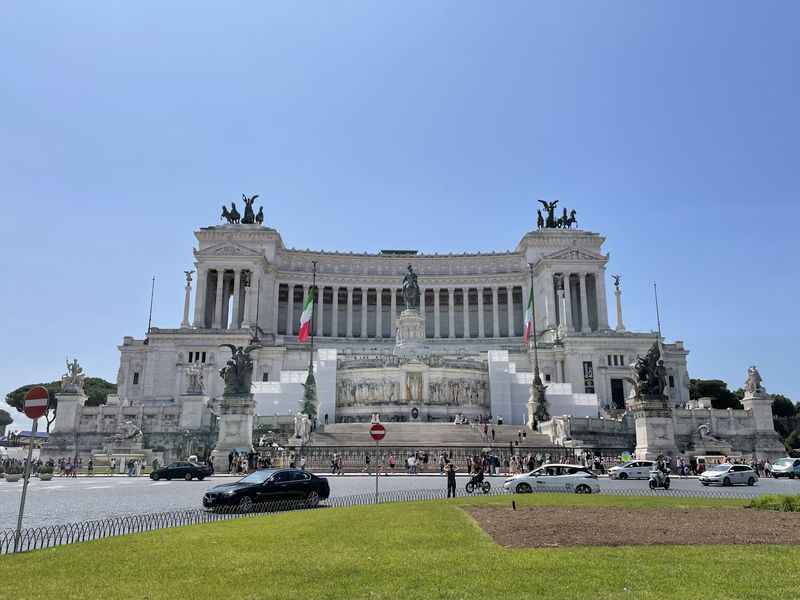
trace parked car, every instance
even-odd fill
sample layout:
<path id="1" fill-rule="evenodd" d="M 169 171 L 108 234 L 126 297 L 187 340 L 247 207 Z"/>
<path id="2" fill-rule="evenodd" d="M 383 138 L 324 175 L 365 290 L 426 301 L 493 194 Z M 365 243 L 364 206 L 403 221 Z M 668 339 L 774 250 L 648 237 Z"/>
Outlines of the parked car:
<path id="1" fill-rule="evenodd" d="M 759 479 L 755 471 L 747 465 L 722 463 L 718 465 L 710 466 L 707 470 L 703 472 L 699 479 L 702 485 L 706 486 L 714 484 L 718 485 L 729 486 L 736 484 L 754 485 Z"/>
<path id="2" fill-rule="evenodd" d="M 654 461 L 630 461 L 626 463 L 612 467 L 609 471 L 610 478 L 623 480 L 628 479 L 648 479 L 651 471 L 654 466 Z"/>
<path id="3" fill-rule="evenodd" d="M 531 472 L 511 477 L 504 482 L 504 489 L 516 493 L 530 493 L 536 490 L 547 491 L 560 491 L 580 493 L 598 493 L 600 489 L 596 475 L 587 467 L 565 464 L 547 464 Z"/>
<path id="4" fill-rule="evenodd" d="M 772 464 L 771 474 L 774 478 L 785 477 L 793 478 L 800 477 L 800 458 L 793 458 L 787 457 L 775 460 Z"/>
<path id="5" fill-rule="evenodd" d="M 250 508 L 255 504 L 286 501 L 294 501 L 309 506 L 316 506 L 320 501 L 329 498 L 330 490 L 327 479 L 299 469 L 268 469 L 254 472 L 236 482 L 218 485 L 208 489 L 203 498 L 203 507 L 214 508 L 225 506 L 237 506 L 244 510 Z"/>
<path id="6" fill-rule="evenodd" d="M 162 479 L 170 480 L 173 479 L 183 479 L 190 481 L 195 478 L 201 481 L 206 477 L 211 475 L 212 471 L 210 466 L 191 462 L 179 461 L 170 464 L 155 470 L 150 474 L 150 478 L 155 481 Z"/>

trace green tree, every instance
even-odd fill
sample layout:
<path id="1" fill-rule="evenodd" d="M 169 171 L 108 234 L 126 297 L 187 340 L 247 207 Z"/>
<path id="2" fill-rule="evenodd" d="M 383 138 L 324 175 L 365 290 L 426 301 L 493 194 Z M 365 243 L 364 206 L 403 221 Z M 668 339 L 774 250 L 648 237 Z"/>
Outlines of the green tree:
<path id="1" fill-rule="evenodd" d="M 47 424 L 48 433 L 51 426 L 56 417 L 57 409 L 57 400 L 56 395 L 62 389 L 60 380 L 47 383 L 33 383 L 22 386 L 7 394 L 5 399 L 8 405 L 23 413 L 24 396 L 33 386 L 41 385 L 47 389 L 49 394 Z M 100 378 L 86 378 L 84 382 L 84 390 L 87 396 L 86 406 L 98 406 L 106 403 L 107 395 L 116 393 L 118 386 Z"/>
<path id="2" fill-rule="evenodd" d="M 725 409 L 730 408 L 739 409 L 744 408 L 736 394 L 728 389 L 727 383 L 721 380 L 712 380 L 690 379 L 689 391 L 691 400 L 706 397 L 712 398 L 712 407 L 718 409 Z"/>
<path id="3" fill-rule="evenodd" d="M 4 435 L 6 427 L 12 423 L 13 419 L 10 414 L 6 411 L 0 408 L 0 436 Z"/>
<path id="4" fill-rule="evenodd" d="M 317 412 L 316 401 L 316 385 L 315 378 L 312 371 L 310 369 L 305 383 L 301 409 L 301 414 L 306 414 L 309 418 L 313 419 Z"/>
<path id="5" fill-rule="evenodd" d="M 796 413 L 796 409 L 794 403 L 788 398 L 781 394 L 773 394 L 772 411 L 773 415 L 777 417 L 794 417 Z"/>

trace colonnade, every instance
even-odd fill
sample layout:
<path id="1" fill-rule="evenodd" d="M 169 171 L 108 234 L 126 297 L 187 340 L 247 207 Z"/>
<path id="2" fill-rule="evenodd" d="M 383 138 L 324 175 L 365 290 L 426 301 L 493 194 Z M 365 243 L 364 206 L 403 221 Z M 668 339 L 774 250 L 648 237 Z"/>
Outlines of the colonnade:
<path id="1" fill-rule="evenodd" d="M 523 299 L 527 297 L 527 287 L 510 284 L 490 286 L 441 286 L 421 287 L 419 312 L 426 318 L 426 338 L 473 338 L 518 337 L 522 335 L 524 315 Z M 314 327 L 315 335 L 325 337 L 389 338 L 395 336 L 395 321 L 404 305 L 400 287 L 330 285 L 319 282 Z M 299 316 L 310 289 L 308 284 L 283 284 L 276 286 L 276 304 L 279 310 L 274 311 L 274 331 L 284 335 L 296 335 L 299 329 Z"/>
<path id="2" fill-rule="evenodd" d="M 607 304 L 604 278 L 602 272 L 588 271 L 568 272 L 550 273 L 545 278 L 547 305 L 547 326 L 553 327 L 557 326 L 568 332 L 588 332 L 608 329 Z M 551 305 L 554 309 L 550 310 Z"/>
<path id="3" fill-rule="evenodd" d="M 254 323 L 255 299 L 253 295 L 253 272 L 249 269 L 219 267 L 221 268 L 201 270 L 198 274 L 193 326 L 200 328 L 229 329 L 247 328 Z"/>

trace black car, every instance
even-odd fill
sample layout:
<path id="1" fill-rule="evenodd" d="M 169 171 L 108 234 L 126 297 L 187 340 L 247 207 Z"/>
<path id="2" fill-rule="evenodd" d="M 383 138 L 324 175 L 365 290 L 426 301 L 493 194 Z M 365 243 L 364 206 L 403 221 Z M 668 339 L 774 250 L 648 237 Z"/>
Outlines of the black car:
<path id="1" fill-rule="evenodd" d="M 155 481 L 162 479 L 170 480 L 173 479 L 183 479 L 190 481 L 194 478 L 201 480 L 213 474 L 210 466 L 190 462 L 175 462 L 155 470 L 150 474 L 150 478 Z"/>
<path id="2" fill-rule="evenodd" d="M 278 502 L 294 502 L 307 506 L 316 506 L 320 501 L 329 498 L 330 490 L 327 479 L 299 469 L 267 469 L 254 472 L 236 482 L 218 485 L 208 489 L 203 498 L 203 507 L 214 508 L 226 506 L 236 506 L 242 509 L 247 509 L 259 504 Z"/>

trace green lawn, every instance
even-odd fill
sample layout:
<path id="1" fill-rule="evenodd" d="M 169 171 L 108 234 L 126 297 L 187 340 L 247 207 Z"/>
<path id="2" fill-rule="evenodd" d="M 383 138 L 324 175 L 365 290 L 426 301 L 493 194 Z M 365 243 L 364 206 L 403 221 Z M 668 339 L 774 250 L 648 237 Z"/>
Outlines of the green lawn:
<path id="1" fill-rule="evenodd" d="M 492 497 L 295 512 L 134 535 L 0 558 L 0 596 L 10 598 L 109 599 L 118 598 L 187 600 L 192 599 L 355 599 L 514 598 L 561 599 L 648 599 L 703 598 L 746 599 L 798 597 L 793 573 L 800 558 L 799 548 L 771 546 L 696 546 L 506 550 L 494 544 L 460 507 L 469 503 L 510 505 L 511 497 Z M 557 495 L 515 496 L 518 505 L 677 506 L 724 508 L 742 505 L 742 501 Z"/>

